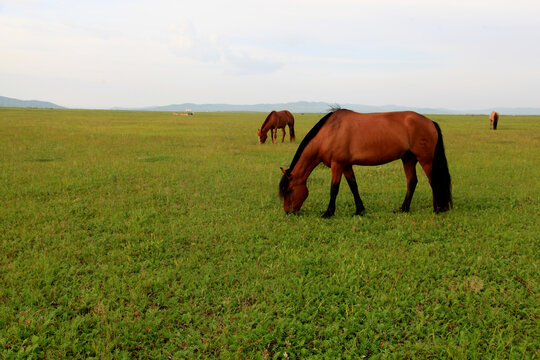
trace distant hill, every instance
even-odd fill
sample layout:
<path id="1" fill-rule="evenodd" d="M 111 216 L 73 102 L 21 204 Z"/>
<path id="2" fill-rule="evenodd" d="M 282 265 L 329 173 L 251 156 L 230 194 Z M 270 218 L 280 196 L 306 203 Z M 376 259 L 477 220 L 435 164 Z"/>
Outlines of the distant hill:
<path id="1" fill-rule="evenodd" d="M 126 110 L 165 111 L 179 112 L 189 109 L 195 112 L 269 112 L 273 110 L 288 110 L 294 113 L 327 113 L 331 107 L 336 105 L 335 103 L 298 101 L 298 102 L 260 104 L 248 105 L 216 104 L 203 104 L 185 103 L 162 106 L 147 107 L 134 109 L 135 108 L 123 109 Z M 467 110 L 454 110 L 442 108 L 424 108 L 396 105 L 373 106 L 345 103 L 341 103 L 339 107 L 365 113 L 372 112 L 401 111 L 410 110 L 425 114 L 458 114 L 485 115 L 489 114 L 494 110 L 498 111 L 501 115 L 533 115 L 540 114 L 540 108 L 502 108 Z M 122 108 L 115 108 L 119 110 Z"/>
<path id="2" fill-rule="evenodd" d="M 60 109 L 65 108 L 58 105 L 49 102 L 34 100 L 22 100 L 6 97 L 0 96 L 0 107 L 14 107 L 37 108 L 43 108 Z"/>
<path id="3" fill-rule="evenodd" d="M 182 112 L 188 109 L 197 112 L 269 112 L 273 110 L 288 110 L 294 113 L 325 113 L 329 111 L 331 107 L 338 105 L 343 108 L 365 113 L 410 110 L 425 114 L 452 114 L 485 115 L 489 114 L 494 110 L 498 111 L 501 115 L 540 115 L 540 107 L 536 108 L 528 107 L 530 108 L 518 107 L 513 108 L 505 107 L 495 107 L 491 109 L 457 110 L 442 108 L 425 108 L 396 105 L 389 105 L 375 106 L 345 103 L 339 103 L 298 101 L 296 102 L 256 104 L 206 104 L 184 103 L 163 106 L 141 107 L 130 107 L 126 108 L 116 107 L 110 110 L 128 110 L 151 111 Z M 40 108 L 63 109 L 65 108 L 50 102 L 31 100 L 21 100 L 0 96 L 0 107 L 17 107 Z"/>
<path id="4" fill-rule="evenodd" d="M 328 112 L 330 108 L 337 105 L 336 103 L 299 101 L 297 102 L 260 104 L 246 105 L 220 104 L 199 104 L 189 103 L 175 104 L 164 106 L 159 106 L 140 108 L 135 110 L 154 111 L 183 111 L 189 109 L 195 112 L 269 112 L 273 110 L 288 110 L 294 113 L 324 113 Z M 380 106 L 372 106 L 353 104 L 339 104 L 340 107 L 360 112 L 376 112 L 387 111 L 412 110 L 423 113 L 452 114 L 456 114 L 457 112 L 445 109 L 425 108 L 414 108 L 394 105 Z"/>

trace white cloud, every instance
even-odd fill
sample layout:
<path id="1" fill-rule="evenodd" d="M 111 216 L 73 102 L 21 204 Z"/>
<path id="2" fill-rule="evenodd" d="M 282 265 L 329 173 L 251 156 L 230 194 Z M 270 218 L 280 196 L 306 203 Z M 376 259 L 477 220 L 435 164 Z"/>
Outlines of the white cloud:
<path id="1" fill-rule="evenodd" d="M 223 39 L 216 33 L 202 34 L 196 28 L 190 21 L 186 21 L 181 24 L 170 28 L 172 48 L 177 55 L 206 63 L 212 63 L 219 66 L 230 67 L 235 73 L 241 75 L 272 72 L 280 68 L 283 64 L 270 54 L 261 54 L 260 49 L 255 48 L 248 46 L 233 46 Z"/>

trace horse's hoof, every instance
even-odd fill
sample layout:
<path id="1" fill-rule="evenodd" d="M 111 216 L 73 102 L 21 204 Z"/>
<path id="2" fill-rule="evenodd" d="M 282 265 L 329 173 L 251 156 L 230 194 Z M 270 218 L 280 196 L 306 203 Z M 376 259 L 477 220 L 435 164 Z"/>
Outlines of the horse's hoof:
<path id="1" fill-rule="evenodd" d="M 322 219 L 323 218 L 327 219 L 332 217 L 335 214 L 333 213 L 326 212 L 322 215 Z"/>
<path id="2" fill-rule="evenodd" d="M 354 216 L 363 216 L 365 212 L 365 210 L 363 210 L 355 212 Z"/>

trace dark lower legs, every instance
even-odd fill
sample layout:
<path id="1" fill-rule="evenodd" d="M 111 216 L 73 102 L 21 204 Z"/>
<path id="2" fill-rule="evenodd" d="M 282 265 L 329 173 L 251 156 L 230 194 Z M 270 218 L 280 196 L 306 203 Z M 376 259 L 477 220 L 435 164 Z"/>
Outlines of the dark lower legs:
<path id="1" fill-rule="evenodd" d="M 336 200 L 339 189 L 342 174 L 344 174 L 346 178 L 354 198 L 356 209 L 355 215 L 362 215 L 364 211 L 364 207 L 361 199 L 359 195 L 358 188 L 352 167 L 351 165 L 347 166 L 344 168 L 336 164 L 332 164 L 332 179 L 330 197 L 330 201 L 328 207 L 322 218 L 328 218 L 334 215 L 336 206 Z"/>
<path id="2" fill-rule="evenodd" d="M 326 211 L 322 216 L 324 218 L 329 218 L 333 216 L 335 212 L 336 202 L 336 198 L 339 191 L 340 181 L 336 182 L 338 183 L 332 183 L 331 185 L 330 200 L 328 207 Z"/>
<path id="3" fill-rule="evenodd" d="M 356 180 L 351 164 L 344 167 L 338 164 L 331 163 L 332 174 L 332 178 L 329 204 L 327 209 L 322 218 L 328 218 L 334 215 L 336 207 L 336 199 L 339 192 L 339 188 L 342 175 L 345 175 L 348 184 L 354 198 L 356 209 L 355 215 L 363 215 L 365 208 L 359 194 Z M 418 181 L 416 171 L 416 165 L 418 160 L 414 154 L 409 150 L 402 159 L 403 166 L 407 182 L 407 191 L 403 202 L 398 211 L 409 212 L 410 206 Z M 421 164 L 431 184 L 430 173 L 431 175 L 431 165 L 421 161 Z"/>
<path id="4" fill-rule="evenodd" d="M 354 173 L 352 167 L 353 166 L 349 166 L 344 169 L 344 174 L 347 180 L 349 186 L 354 198 L 356 209 L 355 215 L 363 215 L 365 209 L 362 201 L 359 195 L 358 188 Z"/>

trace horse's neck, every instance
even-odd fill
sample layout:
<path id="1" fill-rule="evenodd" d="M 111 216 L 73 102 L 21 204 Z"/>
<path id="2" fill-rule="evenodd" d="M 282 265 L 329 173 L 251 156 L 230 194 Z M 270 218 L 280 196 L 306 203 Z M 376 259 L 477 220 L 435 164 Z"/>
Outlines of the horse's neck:
<path id="1" fill-rule="evenodd" d="M 261 128 L 261 131 L 267 132 L 272 126 L 274 115 L 275 117 L 274 113 L 270 113 L 272 114 L 268 115 L 263 124 Z"/>
<path id="2" fill-rule="evenodd" d="M 310 146 L 307 146 L 303 151 L 300 157 L 291 172 L 291 174 L 295 182 L 299 184 L 305 183 L 312 172 L 318 165 L 321 162 L 317 159 L 316 152 L 312 150 Z"/>

